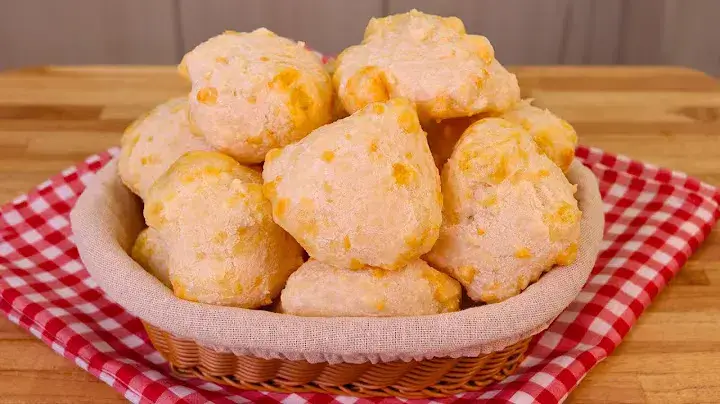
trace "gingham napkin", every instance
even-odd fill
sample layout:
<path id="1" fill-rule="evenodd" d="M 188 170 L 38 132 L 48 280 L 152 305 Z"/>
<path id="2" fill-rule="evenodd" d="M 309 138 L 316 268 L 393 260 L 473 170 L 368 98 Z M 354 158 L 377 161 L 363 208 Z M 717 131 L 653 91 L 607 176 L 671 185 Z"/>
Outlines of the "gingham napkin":
<path id="1" fill-rule="evenodd" d="M 598 176 L 606 214 L 606 231 L 603 249 L 588 283 L 575 300 L 546 331 L 535 338 L 528 356 L 514 375 L 477 393 L 468 393 L 439 401 L 448 402 L 457 399 L 553 403 L 565 398 L 591 368 L 611 353 L 641 314 L 704 239 L 719 216 L 720 193 L 714 188 L 685 175 L 611 155 L 596 149 L 580 147 L 576 156 Z M 285 394 L 244 391 L 198 380 L 179 380 L 170 376 L 167 363 L 150 344 L 140 322 L 108 299 L 88 275 L 73 244 L 68 217 L 73 204 L 95 172 L 118 151 L 114 149 L 91 157 L 84 163 L 66 170 L 0 209 L 0 308 L 11 320 L 47 343 L 54 350 L 116 389 L 132 402 L 296 402 L 341 403 L 392 402 L 396 399 L 370 400 L 314 394 Z"/>

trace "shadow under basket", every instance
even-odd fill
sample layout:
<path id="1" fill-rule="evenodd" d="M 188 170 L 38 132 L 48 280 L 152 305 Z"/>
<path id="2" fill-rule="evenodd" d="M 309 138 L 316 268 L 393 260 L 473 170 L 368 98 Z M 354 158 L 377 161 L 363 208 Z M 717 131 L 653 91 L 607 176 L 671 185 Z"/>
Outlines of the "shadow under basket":
<path id="1" fill-rule="evenodd" d="M 478 357 L 438 358 L 422 361 L 350 364 L 309 363 L 302 360 L 265 359 L 212 350 L 201 346 L 192 340 L 177 337 L 148 323 L 143 322 L 153 345 L 169 362 L 174 375 L 182 377 L 196 377 L 204 380 L 236 387 L 241 389 L 290 393 L 314 392 L 361 397 L 394 396 L 408 398 L 438 398 L 470 391 L 477 391 L 494 382 L 499 381 L 514 373 L 527 351 L 531 338 L 522 340 L 499 351 Z"/>

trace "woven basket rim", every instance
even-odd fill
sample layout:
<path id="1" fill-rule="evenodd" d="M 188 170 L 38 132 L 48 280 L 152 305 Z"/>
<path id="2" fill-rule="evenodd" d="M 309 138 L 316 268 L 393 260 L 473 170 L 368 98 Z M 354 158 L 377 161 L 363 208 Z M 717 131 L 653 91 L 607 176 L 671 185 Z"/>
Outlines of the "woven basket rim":
<path id="1" fill-rule="evenodd" d="M 193 341 L 176 337 L 148 323 L 143 323 L 152 344 L 170 363 L 171 372 L 178 377 L 195 377 L 220 384 L 226 384 L 246 390 L 270 391 L 284 393 L 299 393 L 318 392 L 328 394 L 361 397 L 400 397 L 412 399 L 444 397 L 470 391 L 477 391 L 494 382 L 499 381 L 512 374 L 523 360 L 529 347 L 531 338 L 523 339 L 499 351 L 476 357 L 454 358 L 437 358 L 430 360 L 403 362 L 396 361 L 383 364 L 311 363 L 302 360 L 296 361 L 276 359 L 270 360 L 248 356 L 238 356 L 225 352 L 217 352 L 203 348 Z"/>
<path id="2" fill-rule="evenodd" d="M 118 209 L 117 204 L 139 203 L 121 184 L 117 174 L 117 158 L 98 172 L 93 182 L 88 186 L 71 213 L 71 223 L 80 255 L 92 277 L 111 299 L 144 321 L 182 337 L 190 338 L 210 348 L 266 358 L 303 359 L 313 362 L 347 362 L 351 363 L 417 359 L 439 357 L 477 356 L 495 351 L 542 331 L 569 305 L 589 276 L 594 262 L 582 266 L 577 263 L 550 271 L 519 295 L 499 303 L 469 308 L 456 312 L 424 316 L 402 317 L 418 335 L 398 335 L 394 329 L 399 317 L 299 317 L 259 310 L 214 306 L 180 299 L 132 260 L 126 251 L 142 225 L 128 218 L 122 229 L 111 229 L 95 220 L 100 213 L 107 215 Z M 582 211 L 581 232 L 586 231 L 588 220 L 603 221 L 603 209 L 594 173 L 575 160 L 568 175 L 572 182 L 579 185 L 578 200 Z M 495 337 L 478 338 L 471 341 L 455 338 L 482 329 L 492 331 L 492 325 L 501 322 L 518 324 L 513 332 L 498 332 Z M 580 245 L 579 250 L 596 257 L 602 237 L 602 228 L 591 235 L 592 245 Z M 357 347 L 356 352 L 347 352 L 347 347 L 338 345 L 337 340 L 325 338 L 330 330 L 351 340 Z M 367 329 L 379 330 L 385 334 L 373 334 L 372 339 L 385 341 L 382 349 L 368 349 Z M 567 285 L 558 274 L 562 271 L 575 271 L 582 281 Z M 553 291 L 553 299 L 543 298 L 541 289 Z M 282 334 L 281 342 L 271 340 Z M 443 328 L 442 333 L 437 330 L 439 323 Z M 144 299 L 135 299 L 139 292 Z M 121 234 L 127 241 L 119 241 Z M 529 319 L 527 313 L 534 313 Z"/>

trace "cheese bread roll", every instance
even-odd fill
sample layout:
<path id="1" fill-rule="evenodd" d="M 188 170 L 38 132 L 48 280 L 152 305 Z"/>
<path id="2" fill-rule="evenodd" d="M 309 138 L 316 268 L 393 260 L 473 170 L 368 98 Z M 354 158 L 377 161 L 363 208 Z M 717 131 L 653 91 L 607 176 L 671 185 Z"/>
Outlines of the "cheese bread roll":
<path id="1" fill-rule="evenodd" d="M 347 117 L 348 115 L 347 111 L 344 108 L 341 101 L 338 97 L 333 89 L 333 114 L 332 122 Z M 331 77 L 334 73 L 336 68 L 336 58 L 328 58 L 325 63 L 324 66 L 326 70 Z"/>
<path id="2" fill-rule="evenodd" d="M 512 108 L 496 116 L 522 126 L 530 134 L 542 153 L 548 157 L 566 173 L 573 160 L 575 148 L 578 140 L 576 132 L 570 124 L 546 109 L 542 109 L 531 105 L 531 100 L 523 100 Z M 437 122 L 431 121 L 422 125 L 427 132 L 429 145 L 439 169 L 450 156 L 455 145 L 470 124 L 488 115 L 477 115 L 472 117 L 448 119 Z"/>
<path id="3" fill-rule="evenodd" d="M 215 152 L 192 152 L 181 156 L 151 188 L 144 209 L 144 216 L 149 226 L 157 231 L 166 244 L 170 263 L 169 279 L 177 296 L 184 299 L 204 303 L 252 308 L 268 304 L 278 295 L 288 277 L 302 262 L 302 250 L 295 240 L 272 221 L 270 203 L 262 196 L 262 176 L 254 170 L 241 165 L 228 156 Z"/>
<path id="4" fill-rule="evenodd" d="M 187 98 L 172 99 L 158 106 L 137 120 L 126 129 L 121 140 L 121 151 L 119 159 L 119 175 L 126 186 L 133 192 L 144 199 L 150 187 L 159 176 L 164 173 L 173 162 L 184 153 L 197 150 L 212 150 L 211 146 L 200 136 L 193 135 L 190 131 L 187 118 L 188 108 Z"/>
<path id="5" fill-rule="evenodd" d="M 157 278 L 168 287 L 172 288 L 169 278 L 168 252 L 164 242 L 157 231 L 151 228 L 147 228 L 139 233 L 133 246 L 131 252 L 131 257 L 143 268 Z"/>
<path id="6" fill-rule="evenodd" d="M 532 106 L 530 100 L 524 100 L 501 115 L 502 118 L 519 125 L 529 132 L 539 147 L 541 152 L 546 155 L 565 172 L 569 169 L 574 157 L 575 148 L 578 141 L 577 135 L 573 127 L 566 121 L 555 115 L 548 110 Z"/>
<path id="7" fill-rule="evenodd" d="M 450 157 L 455 146 L 464 132 L 470 125 L 474 121 L 482 118 L 478 116 L 473 117 L 453 118 L 440 121 L 430 121 L 422 125 L 427 134 L 428 143 L 437 167 L 440 169 Z"/>
<path id="8" fill-rule="evenodd" d="M 355 269 L 368 265 L 388 269 L 398 269 L 428 251 L 437 239 L 441 218 L 441 199 L 439 175 L 412 103 L 404 99 L 394 99 L 388 102 L 371 104 L 349 117 L 317 129 L 301 141 L 268 153 L 263 172 L 265 194 L 272 202 L 274 220 L 297 239 L 310 256 L 334 266 Z"/>
<path id="9" fill-rule="evenodd" d="M 455 17 L 444 18 L 412 10 L 408 13 L 370 20 L 362 44 L 347 48 L 338 56 L 336 70 L 333 76 L 333 83 L 346 110 L 352 113 L 373 102 L 384 101 L 394 97 L 405 97 L 416 103 L 421 121 L 469 116 L 486 111 L 504 111 L 519 100 L 520 93 L 516 77 L 505 69 L 495 58 L 492 46 L 484 36 L 467 35 L 461 21 Z"/>
<path id="10" fill-rule="evenodd" d="M 415 260 L 395 271 L 389 271 L 376 268 L 367 268 L 363 270 L 342 269 L 311 259 L 291 275 L 281 295 L 282 313 L 304 316 L 328 317 L 337 316 L 370 316 L 374 317 L 391 316 L 411 316 L 444 313 L 458 310 L 461 296 L 461 288 L 459 283 L 450 277 L 432 268 L 422 260 Z"/>
<path id="11" fill-rule="evenodd" d="M 529 134 L 520 126 L 499 118 L 485 118 L 471 125 L 455 147 L 451 157 L 444 166 L 442 176 L 444 199 L 443 223 L 438 241 L 426 258 L 433 266 L 450 274 L 461 282 L 473 300 L 491 303 L 503 300 L 516 295 L 554 265 L 568 265 L 576 258 L 580 213 L 574 194 L 577 186 L 571 185 L 558 166 L 540 152 Z"/>
<path id="12" fill-rule="evenodd" d="M 331 121 L 333 111 L 331 79 L 318 56 L 304 48 L 304 43 L 297 43 L 262 28 L 249 33 L 227 32 L 206 41 L 185 55 L 179 67 L 180 72 L 190 79 L 192 86 L 189 96 L 191 126 L 194 131 L 203 135 L 210 144 L 242 163 L 260 163 L 270 148 L 280 147 L 300 139 L 316 128 Z"/>

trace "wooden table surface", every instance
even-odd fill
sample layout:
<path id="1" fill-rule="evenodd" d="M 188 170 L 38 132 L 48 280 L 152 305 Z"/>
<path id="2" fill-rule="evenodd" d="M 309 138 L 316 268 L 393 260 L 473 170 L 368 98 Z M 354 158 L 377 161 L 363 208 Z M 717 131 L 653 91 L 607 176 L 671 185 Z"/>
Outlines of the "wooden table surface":
<path id="1" fill-rule="evenodd" d="M 572 122 L 580 136 L 580 142 L 688 173 L 714 185 L 720 185 L 720 83 L 703 73 L 682 68 L 644 67 L 523 67 L 515 69 L 525 96 L 535 98 L 537 104 L 547 107 Z M 33 187 L 53 174 L 95 152 L 117 145 L 122 131 L 137 115 L 169 97 L 181 95 L 188 89 L 171 67 L 48 67 L 0 73 L 0 204 Z M 613 355 L 593 369 L 571 396 L 569 402 L 720 402 L 720 238 L 718 227 L 642 317 Z M 0 316 L 0 402 L 46 402 L 50 403 L 123 402 L 120 395 Z"/>

